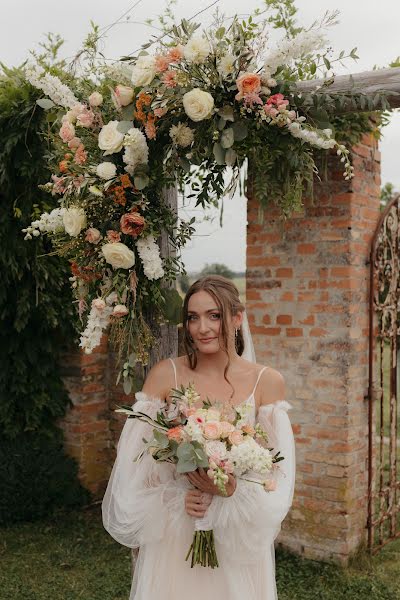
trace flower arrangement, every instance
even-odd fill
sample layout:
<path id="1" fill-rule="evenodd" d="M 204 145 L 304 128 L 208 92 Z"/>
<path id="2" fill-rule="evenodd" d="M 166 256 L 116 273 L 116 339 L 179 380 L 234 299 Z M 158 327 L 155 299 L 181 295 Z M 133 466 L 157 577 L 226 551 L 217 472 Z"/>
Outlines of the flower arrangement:
<path id="1" fill-rule="evenodd" d="M 102 334 L 111 325 L 111 338 L 118 350 L 126 394 L 131 392 L 135 363 L 146 365 L 157 337 L 155 327 L 177 315 L 181 300 L 170 284 L 184 268 L 178 253 L 194 231 L 193 221 L 180 221 L 162 197 L 165 190 L 177 184 L 182 192 L 189 185 L 198 205 L 213 204 L 235 189 L 247 160 L 254 191 L 263 208 L 272 201 L 280 206 L 285 217 L 301 205 L 302 194 L 318 172 L 315 152 L 336 151 L 343 164 L 345 180 L 353 175 L 348 149 L 336 139 L 330 117 L 336 107 L 332 95 L 298 93 L 298 80 L 314 78 L 323 67 L 329 70 L 333 61 L 345 59 L 344 51 L 334 60 L 324 30 L 335 22 L 335 12 L 307 29 L 288 27 L 286 38 L 274 45 L 268 43 L 267 27 L 277 27 L 278 18 L 250 17 L 242 22 L 236 15 L 228 24 L 217 16 L 214 25 L 202 32 L 199 24 L 185 20 L 167 30 L 155 43 L 146 44 L 139 54 L 109 66 L 91 60 L 89 70 L 76 76 L 63 72 L 58 75 L 39 61 L 26 65 L 25 76 L 32 85 L 44 92 L 37 105 L 48 111 L 49 132 L 47 141 L 53 176 L 42 188 L 59 198 L 60 207 L 42 215 L 23 230 L 28 241 L 44 233 L 52 238 L 54 251 L 71 260 L 71 281 L 82 326 L 80 346 L 91 353 L 100 342 Z M 170 245 L 176 252 L 176 258 L 161 258 L 157 239 L 166 231 Z M 348 56 L 357 58 L 353 49 Z"/>
<path id="2" fill-rule="evenodd" d="M 265 491 L 273 491 L 275 482 L 273 478 L 265 476 L 271 473 L 274 465 L 284 459 L 278 450 L 274 456 L 271 448 L 265 447 L 268 441 L 267 436 L 259 424 L 254 427 L 247 422 L 248 404 L 244 403 L 234 407 L 218 403 L 212 404 L 208 401 L 203 401 L 201 409 L 194 406 L 201 399 L 192 385 L 172 390 L 171 403 L 160 410 L 154 420 L 144 413 L 135 411 L 135 406 L 121 406 L 114 411 L 145 422 L 153 427 L 151 440 L 144 440 L 145 445 L 139 456 L 134 458 L 138 462 L 147 451 L 156 461 L 174 463 L 178 474 L 193 472 L 200 468 L 204 468 L 222 496 L 227 496 L 226 485 L 231 474 L 264 487 Z M 198 564 L 203 566 L 218 567 L 218 563 L 212 530 L 208 531 L 198 530 L 196 525 L 193 542 L 186 557 L 187 561 L 191 555 L 191 566 Z M 243 476 L 251 476 L 251 480 Z"/>

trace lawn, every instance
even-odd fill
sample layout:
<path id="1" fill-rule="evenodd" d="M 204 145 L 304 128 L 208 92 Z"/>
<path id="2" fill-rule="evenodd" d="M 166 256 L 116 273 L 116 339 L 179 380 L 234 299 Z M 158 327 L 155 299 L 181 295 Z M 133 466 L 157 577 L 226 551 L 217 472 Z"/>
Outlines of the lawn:
<path id="1" fill-rule="evenodd" d="M 99 506 L 91 509 L 60 514 L 55 518 L 40 522 L 20 524 L 0 531 L 0 600 L 128 600 L 130 587 L 130 550 L 114 542 L 102 527 Z M 400 597 L 400 539 L 389 544 L 375 558 L 363 555 L 356 560 L 354 565 L 346 569 L 333 565 L 308 560 L 277 550 L 276 555 L 276 569 L 279 600 L 376 600 L 393 600 Z"/>

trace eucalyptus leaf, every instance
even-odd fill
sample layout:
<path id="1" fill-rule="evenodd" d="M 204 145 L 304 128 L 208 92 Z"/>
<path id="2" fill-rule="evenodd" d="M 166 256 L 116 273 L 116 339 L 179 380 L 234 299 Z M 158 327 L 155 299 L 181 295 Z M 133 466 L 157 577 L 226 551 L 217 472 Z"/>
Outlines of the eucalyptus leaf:
<path id="1" fill-rule="evenodd" d="M 163 449 L 168 447 L 169 443 L 169 441 L 167 435 L 157 430 L 154 430 L 153 435 L 159 447 Z"/>
<path id="2" fill-rule="evenodd" d="M 223 131 L 221 138 L 221 146 L 226 149 L 230 148 L 233 144 L 235 140 L 234 130 L 231 126 Z"/>
<path id="3" fill-rule="evenodd" d="M 125 106 L 121 109 L 121 114 L 124 120 L 131 122 L 130 119 L 133 119 L 134 111 L 134 103 L 130 103 L 129 105 Z M 132 126 L 133 128 L 133 124 L 132 122 Z"/>
<path id="4" fill-rule="evenodd" d="M 213 147 L 213 153 L 216 161 L 218 165 L 225 165 L 225 151 L 223 147 L 222 147 L 220 143 L 216 142 Z"/>
<path id="5" fill-rule="evenodd" d="M 226 164 L 229 166 L 233 166 L 235 163 L 237 159 L 237 153 L 231 148 L 229 148 L 226 153 L 225 158 Z"/>
<path id="6" fill-rule="evenodd" d="M 125 134 L 132 128 L 134 127 L 133 121 L 131 121 L 123 120 L 119 122 L 116 128 L 120 133 Z"/>
<path id="7" fill-rule="evenodd" d="M 131 393 L 132 387 L 132 382 L 131 378 L 125 378 L 123 382 L 123 389 L 125 394 L 128 395 Z"/>
<path id="8" fill-rule="evenodd" d="M 148 176 L 144 174 L 139 174 L 141 175 L 135 175 L 134 178 L 134 184 L 137 189 L 140 190 L 144 189 L 149 183 L 149 178 Z"/>
<path id="9" fill-rule="evenodd" d="M 178 473 L 183 473 L 192 472 L 196 470 L 197 469 L 197 465 L 195 461 L 190 461 L 178 460 L 177 466 L 176 469 Z"/>
<path id="10" fill-rule="evenodd" d="M 55 105 L 55 103 L 51 100 L 46 98 L 42 98 L 36 100 L 37 105 L 44 109 L 44 110 L 48 110 L 54 107 Z"/>
<path id="11" fill-rule="evenodd" d="M 234 140 L 239 142 L 243 140 L 247 137 L 248 133 L 248 129 L 247 124 L 243 121 L 238 121 L 232 124 L 232 128 L 234 133 Z"/>

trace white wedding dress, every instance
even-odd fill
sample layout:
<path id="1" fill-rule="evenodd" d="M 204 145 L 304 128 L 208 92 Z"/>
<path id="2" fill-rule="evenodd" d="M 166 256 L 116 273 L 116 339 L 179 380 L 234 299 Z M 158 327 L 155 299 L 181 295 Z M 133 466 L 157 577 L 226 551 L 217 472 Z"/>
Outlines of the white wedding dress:
<path id="1" fill-rule="evenodd" d="M 131 548 L 140 547 L 129 600 L 238 600 L 277 600 L 274 541 L 292 502 L 295 477 L 295 449 L 292 429 L 287 412 L 292 406 L 285 400 L 262 406 L 256 416 L 254 394 L 259 378 L 248 399 L 240 403 L 248 405 L 247 420 L 252 424 L 259 422 L 269 436 L 269 445 L 285 457 L 274 474 L 276 489 L 267 493 L 262 486 L 238 479 L 235 493 L 230 497 L 214 496 L 205 518 L 214 530 L 219 567 L 214 569 L 197 566 L 193 568 L 185 558 L 193 538 L 195 520 L 185 512 L 184 502 L 186 493 L 191 486 L 185 475 L 177 475 L 173 464 L 157 463 L 148 453 L 137 463 L 133 461 L 143 446 L 143 438 L 150 439 L 151 427 L 135 419 L 127 419 L 120 436 L 116 458 L 102 505 L 104 527 L 118 542 Z M 134 406 L 136 411 L 144 412 L 153 418 L 165 402 L 138 391 Z"/>

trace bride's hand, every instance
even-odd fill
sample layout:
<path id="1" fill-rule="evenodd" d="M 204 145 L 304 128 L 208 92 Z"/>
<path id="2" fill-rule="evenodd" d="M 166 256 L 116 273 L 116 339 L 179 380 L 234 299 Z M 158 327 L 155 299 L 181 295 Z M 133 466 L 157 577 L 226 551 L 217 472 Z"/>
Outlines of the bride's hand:
<path id="1" fill-rule="evenodd" d="M 212 500 L 212 496 L 205 493 L 197 489 L 192 490 L 188 490 L 186 494 L 185 501 L 185 507 L 187 514 L 193 517 L 198 518 L 203 518 Z"/>
<path id="2" fill-rule="evenodd" d="M 203 468 L 199 468 L 196 472 L 187 473 L 187 476 L 190 482 L 198 489 L 204 492 L 214 495 L 222 495 L 218 488 L 208 476 L 206 472 Z M 229 477 L 228 481 L 225 486 L 227 492 L 227 496 L 232 496 L 236 488 L 236 480 L 233 475 L 229 474 L 228 477 Z"/>

